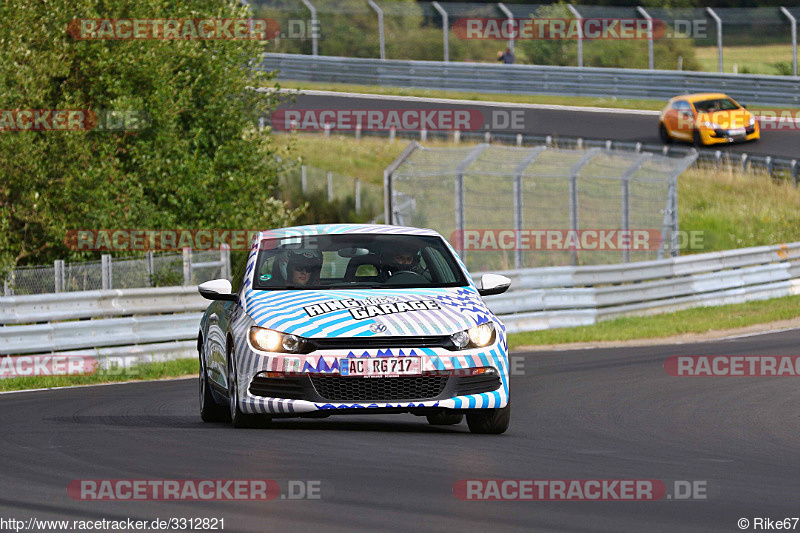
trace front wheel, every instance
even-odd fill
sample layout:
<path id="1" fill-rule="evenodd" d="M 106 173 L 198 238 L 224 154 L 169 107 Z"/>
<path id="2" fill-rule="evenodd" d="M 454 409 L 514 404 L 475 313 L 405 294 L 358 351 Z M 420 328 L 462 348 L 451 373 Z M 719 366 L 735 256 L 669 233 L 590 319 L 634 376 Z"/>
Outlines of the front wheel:
<path id="1" fill-rule="evenodd" d="M 199 373 L 199 389 L 200 411 L 201 419 L 205 422 L 209 423 L 218 422 L 227 422 L 229 419 L 229 414 L 224 405 L 218 404 L 215 400 L 208 384 L 208 379 L 205 371 L 203 354 L 200 351 L 199 358 L 199 364 L 200 368 Z"/>
<path id="2" fill-rule="evenodd" d="M 228 390 L 230 414 L 230 420 L 234 428 L 245 428 L 258 426 L 260 422 L 267 423 L 269 419 L 263 416 L 242 413 L 239 407 L 238 384 L 238 378 L 236 368 L 236 364 L 233 358 L 233 352 L 231 352 L 229 359 L 228 386 Z"/>
<path id="3" fill-rule="evenodd" d="M 693 135 L 693 143 L 695 147 L 701 147 L 705 146 L 700 133 L 698 130 L 694 130 Z"/>
<path id="4" fill-rule="evenodd" d="M 669 134 L 664 124 L 660 122 L 659 129 L 659 135 L 661 140 L 663 144 L 671 144 L 672 142 L 672 138 Z"/>
<path id="5" fill-rule="evenodd" d="M 468 427 L 472 433 L 481 434 L 502 434 L 508 429 L 510 422 L 510 401 L 504 408 L 488 409 L 480 409 L 466 415 Z"/>

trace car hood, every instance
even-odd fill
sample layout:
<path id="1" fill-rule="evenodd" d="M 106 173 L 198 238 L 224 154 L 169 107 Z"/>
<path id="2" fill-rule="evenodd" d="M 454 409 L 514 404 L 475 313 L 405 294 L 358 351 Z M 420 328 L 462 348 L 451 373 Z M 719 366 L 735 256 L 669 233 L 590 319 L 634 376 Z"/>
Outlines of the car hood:
<path id="1" fill-rule="evenodd" d="M 244 298 L 245 309 L 256 325 L 299 336 L 315 338 L 365 336 L 407 336 L 451 334 L 488 321 L 492 315 L 475 289 L 471 287 L 430 289 L 348 290 L 318 290 L 268 291 L 248 290 Z"/>
<path id="2" fill-rule="evenodd" d="M 698 119 L 701 121 L 709 121 L 717 124 L 724 128 L 728 128 L 747 127 L 753 115 L 744 109 L 736 109 L 738 110 L 719 111 L 711 113 L 703 113 L 699 114 Z"/>

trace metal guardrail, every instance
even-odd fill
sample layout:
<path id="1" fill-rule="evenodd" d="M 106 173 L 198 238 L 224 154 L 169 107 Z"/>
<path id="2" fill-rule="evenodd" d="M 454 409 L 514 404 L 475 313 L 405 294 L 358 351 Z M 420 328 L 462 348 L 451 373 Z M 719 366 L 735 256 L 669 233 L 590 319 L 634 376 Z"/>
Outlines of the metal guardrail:
<path id="1" fill-rule="evenodd" d="M 447 90 L 474 91 L 478 86 L 482 92 L 514 94 L 551 94 L 565 96 L 579 96 L 656 99 L 666 100 L 676 95 L 713 90 L 724 92 L 744 103 L 767 105 L 800 105 L 800 77 L 764 75 L 737 75 L 699 72 L 581 67 L 567 67 L 424 61 L 391 60 L 265 53 L 260 68 L 270 71 L 279 70 L 278 79 L 374 85 Z"/>
<path id="2" fill-rule="evenodd" d="M 535 268 L 501 272 L 512 279 L 512 289 L 505 294 L 486 298 L 489 307 L 501 317 L 510 332 L 593 324 L 599 321 L 626 315 L 659 313 L 699 306 L 718 305 L 800 294 L 800 246 L 800 242 L 783 245 L 765 246 L 620 265 Z M 55 353 L 64 354 L 90 354 L 106 360 L 125 356 L 140 361 L 192 357 L 202 311 L 208 303 L 197 295 L 195 287 L 117 290 L 0 298 L 0 355 Z M 61 321 L 66 317 L 94 318 L 90 320 Z M 43 324 L 21 324 L 32 319 Z"/>
<path id="3" fill-rule="evenodd" d="M 607 265 L 580 267 L 550 267 L 501 272 L 512 279 L 512 289 L 505 294 L 486 298 L 490 308 L 502 318 L 510 332 L 516 332 L 579 325 L 590 325 L 602 320 L 628 315 L 660 313 L 699 306 L 709 306 L 800 294 L 800 242 L 784 245 L 766 246 L 687 256 L 623 265 Z"/>

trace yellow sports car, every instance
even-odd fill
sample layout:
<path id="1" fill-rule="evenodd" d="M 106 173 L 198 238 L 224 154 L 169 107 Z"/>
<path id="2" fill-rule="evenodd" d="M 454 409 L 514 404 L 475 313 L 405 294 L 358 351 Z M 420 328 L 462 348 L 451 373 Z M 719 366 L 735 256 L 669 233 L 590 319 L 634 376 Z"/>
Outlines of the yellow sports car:
<path id="1" fill-rule="evenodd" d="M 727 95 L 720 93 L 699 93 L 674 97 L 661 112 L 659 122 L 659 133 L 661 139 L 666 145 L 675 139 L 693 142 L 696 146 L 700 146 L 738 142 L 752 141 L 760 138 L 760 128 L 755 116 Z"/>

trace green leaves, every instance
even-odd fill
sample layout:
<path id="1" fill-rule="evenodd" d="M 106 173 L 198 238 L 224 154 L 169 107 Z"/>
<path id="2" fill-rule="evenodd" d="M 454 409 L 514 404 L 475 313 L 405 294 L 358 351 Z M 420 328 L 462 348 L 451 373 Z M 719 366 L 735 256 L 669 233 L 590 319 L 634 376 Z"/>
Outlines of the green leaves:
<path id="1" fill-rule="evenodd" d="M 42 264 L 59 258 L 82 259 L 86 255 L 68 250 L 62 242 L 67 229 L 118 228 L 256 228 L 287 224 L 292 216 L 282 203 L 273 201 L 279 165 L 271 138 L 256 131 L 257 118 L 270 112 L 276 97 L 246 89 L 270 83 L 271 75 L 249 68 L 262 52 L 263 42 L 240 40 L 76 40 L 67 34 L 67 25 L 75 18 L 250 18 L 246 6 L 205 0 L 67 0 L 59 2 L 4 2 L 0 6 L 0 109 L 88 109 L 101 116 L 108 111 L 132 111 L 149 118 L 149 128 L 123 131 L 0 131 L 0 268 L 12 264 Z"/>

